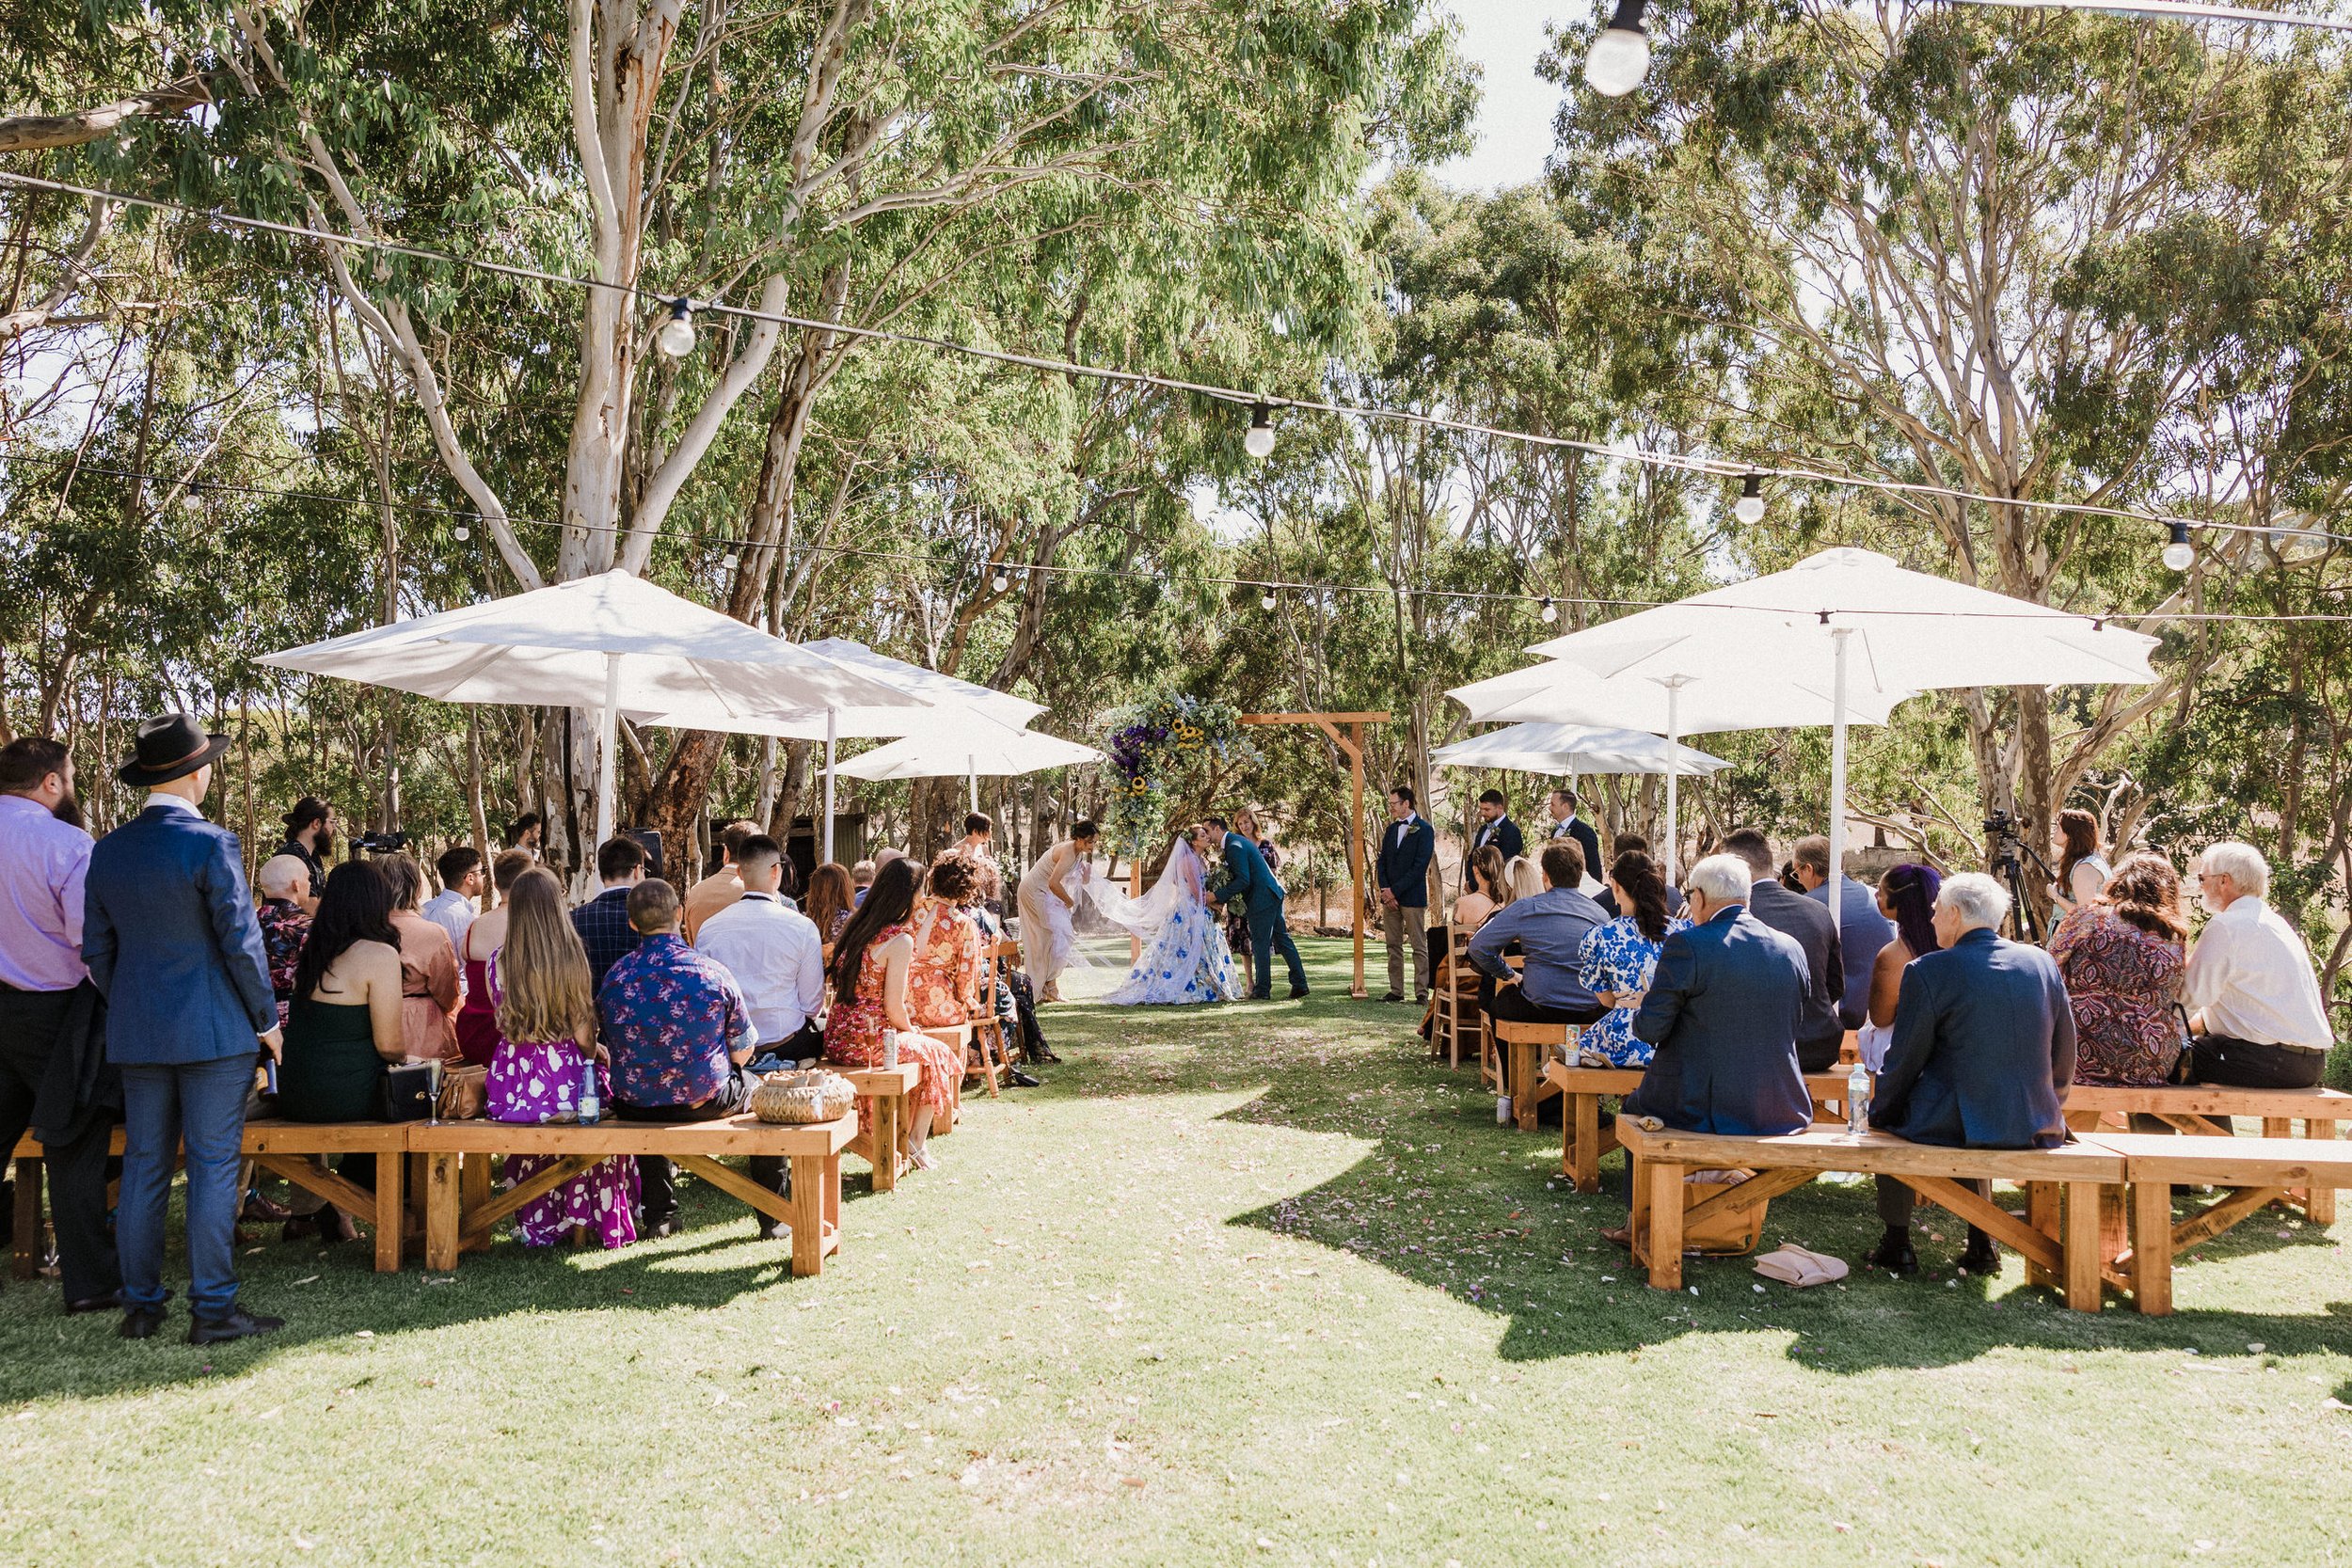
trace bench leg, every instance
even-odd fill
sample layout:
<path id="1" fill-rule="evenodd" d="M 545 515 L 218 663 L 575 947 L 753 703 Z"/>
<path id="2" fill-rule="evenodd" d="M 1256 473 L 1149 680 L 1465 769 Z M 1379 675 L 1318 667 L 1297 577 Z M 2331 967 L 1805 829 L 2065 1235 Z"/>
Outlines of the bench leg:
<path id="1" fill-rule="evenodd" d="M 1680 1290 L 1682 1282 L 1683 1218 L 1683 1167 L 1661 1161 L 1646 1162 L 1648 1223 L 1647 1239 L 1649 1284 L 1655 1289 Z"/>
<path id="2" fill-rule="evenodd" d="M 1564 1127 L 1573 1127 L 1573 1168 L 1566 1173 L 1573 1177 L 1576 1191 L 1582 1194 L 1596 1194 L 1601 1190 L 1597 1168 L 1599 1157 L 1599 1097 L 1591 1093 L 1570 1096 L 1564 1109 Z"/>
<path id="3" fill-rule="evenodd" d="M 2131 1184 L 2133 1264 L 2133 1291 L 2137 1311 L 2145 1315 L 2168 1315 L 2171 1312 L 2172 1233 L 2170 1181 L 2141 1180 Z"/>
<path id="4" fill-rule="evenodd" d="M 2064 1184 L 2062 1241 L 2065 1305 L 2072 1310 L 2097 1313 L 2102 1304 L 2102 1279 L 2100 1243 L 2101 1185 L 2095 1182 L 2069 1182 Z"/>
<path id="5" fill-rule="evenodd" d="M 492 1194 L 493 1175 L 502 1157 L 486 1153 L 474 1153 L 459 1157 L 459 1218 L 460 1250 L 464 1252 L 488 1252 L 493 1239 L 486 1235 L 469 1241 L 463 1240 L 463 1215 L 477 1210 L 488 1202 Z"/>
<path id="6" fill-rule="evenodd" d="M 836 1154 L 828 1156 L 794 1156 L 790 1158 L 791 1174 L 790 1222 L 793 1273 L 797 1277 L 820 1275 L 824 1255 L 837 1246 L 839 1205 L 840 1157 Z"/>
<path id="7" fill-rule="evenodd" d="M 426 1155 L 425 1195 L 425 1266 L 430 1271 L 447 1273 L 456 1269 L 460 1247 L 461 1210 L 460 1155 L 437 1152 Z"/>
<path id="8" fill-rule="evenodd" d="M 895 1191 L 899 1153 L 899 1124 L 903 1095 L 884 1095 L 874 1098 L 869 1157 L 874 1189 L 879 1192 Z"/>
<path id="9" fill-rule="evenodd" d="M 2058 1185 L 2044 1180 L 2026 1183 L 2026 1223 L 2031 1229 L 2056 1240 L 2059 1239 L 2059 1199 Z M 2052 1289 L 2058 1288 L 2060 1281 L 2049 1269 L 2028 1258 L 2026 1264 L 2026 1280 L 2029 1285 Z"/>
<path id="10" fill-rule="evenodd" d="M 14 1233 L 11 1273 L 19 1280 L 33 1278 L 38 1270 L 42 1221 L 42 1202 L 43 1162 L 37 1157 L 24 1156 L 14 1161 Z"/>
<path id="11" fill-rule="evenodd" d="M 406 1160 L 401 1152 L 381 1152 L 376 1155 L 374 1229 L 374 1266 L 377 1273 L 396 1273 L 401 1268 L 405 1212 Z"/>
<path id="12" fill-rule="evenodd" d="M 1512 1097 L 1516 1123 L 1522 1132 L 1537 1131 L 1539 1106 L 1535 1093 L 1540 1069 L 1539 1047 L 1535 1042 L 1514 1042 L 1510 1043 L 1508 1092 Z"/>
<path id="13" fill-rule="evenodd" d="M 2337 1215 L 2337 1193 L 2335 1188 L 2313 1186 L 2306 1190 L 2304 1203 L 2307 1216 L 2312 1223 L 2324 1227 L 2334 1225 Z M 2336 1123 L 2332 1120 L 2307 1117 L 2304 1123 L 2306 1137 L 2332 1141 L 2337 1137 Z"/>

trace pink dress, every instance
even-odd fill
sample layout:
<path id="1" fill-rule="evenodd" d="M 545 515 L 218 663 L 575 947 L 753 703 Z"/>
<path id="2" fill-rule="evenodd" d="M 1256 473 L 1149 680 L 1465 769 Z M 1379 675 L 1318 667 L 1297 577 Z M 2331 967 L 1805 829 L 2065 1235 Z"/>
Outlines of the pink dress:
<path id="1" fill-rule="evenodd" d="M 464 958 L 464 999 L 454 1021 L 454 1030 L 460 1051 L 467 1063 L 486 1067 L 492 1063 L 500 1040 L 495 1009 L 488 989 L 489 959 Z"/>
<path id="2" fill-rule="evenodd" d="M 879 1067 L 882 1059 L 882 1033 L 889 1023 L 882 994 L 886 967 L 878 955 L 894 938 L 909 929 L 906 924 L 883 927 L 864 952 L 853 1003 L 833 1002 L 826 1018 L 824 1059 L 832 1065 L 855 1069 Z M 920 1034 L 901 1031 L 898 1037 L 900 1063 L 918 1063 L 922 1069 L 917 1088 L 921 1103 L 929 1105 L 936 1116 L 948 1112 L 954 1104 L 962 1079 L 962 1053 L 958 1048 Z M 872 1101 L 863 1096 L 858 1100 L 861 1132 L 870 1132 Z"/>
<path id="3" fill-rule="evenodd" d="M 575 1227 L 586 1227 L 608 1250 L 636 1240 L 634 1211 L 639 1190 L 635 1159 L 618 1155 L 600 1162 L 519 1210 L 515 1216 L 517 1238 L 527 1246 L 547 1246 L 567 1238 Z M 486 1110 L 492 1119 L 518 1124 L 574 1119 L 583 1069 L 588 1063 L 572 1041 L 517 1042 L 499 1037 L 485 1078 Z M 558 1161 L 556 1156 L 513 1155 L 506 1160 L 505 1178 L 511 1189 Z M 496 954 L 484 963 L 485 990 L 493 1008 L 501 995 Z M 609 1069 L 596 1067 L 599 1101 L 608 1108 L 612 1103 Z"/>

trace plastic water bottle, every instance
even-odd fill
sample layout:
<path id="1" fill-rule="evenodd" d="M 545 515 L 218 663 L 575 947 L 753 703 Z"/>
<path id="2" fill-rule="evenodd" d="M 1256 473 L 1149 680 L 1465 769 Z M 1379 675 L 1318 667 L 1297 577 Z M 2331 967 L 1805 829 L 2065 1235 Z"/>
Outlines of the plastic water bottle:
<path id="1" fill-rule="evenodd" d="M 1865 1065 L 1858 1061 L 1851 1066 L 1846 1082 L 1847 1123 L 1849 1132 L 1857 1134 L 1869 1131 L 1868 1116 L 1872 1084 L 1871 1075 Z"/>
<path id="2" fill-rule="evenodd" d="M 892 1028 L 885 1028 L 882 1034 L 882 1067 L 887 1070 L 898 1067 L 899 1055 L 898 1032 Z"/>
<path id="3" fill-rule="evenodd" d="M 601 1118 L 601 1105 L 596 1077 L 596 1065 L 593 1057 L 583 1061 L 581 1081 L 578 1098 L 578 1123 L 584 1126 L 597 1124 Z"/>

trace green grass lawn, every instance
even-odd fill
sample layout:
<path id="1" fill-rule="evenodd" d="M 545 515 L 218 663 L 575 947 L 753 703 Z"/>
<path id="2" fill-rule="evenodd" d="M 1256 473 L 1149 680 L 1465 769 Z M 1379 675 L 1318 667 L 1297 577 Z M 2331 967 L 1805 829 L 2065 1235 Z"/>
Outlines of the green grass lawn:
<path id="1" fill-rule="evenodd" d="M 290 1320 L 276 1337 L 201 1353 L 171 1338 L 124 1345 L 110 1320 L 63 1319 L 54 1282 L 8 1286 L 0 1313 L 0 1563 L 1543 1563 L 1588 1560 L 1968 1563 L 2352 1560 L 2352 1302 L 2340 1239 L 2272 1212 L 2181 1261 L 2176 1317 L 2067 1314 L 2010 1259 L 1997 1282 L 1953 1278 L 1958 1227 L 1923 1210 L 1923 1275 L 1801 1291 L 1758 1283 L 1741 1259 L 1695 1263 L 1688 1293 L 1651 1293 L 1601 1235 L 1622 1205 L 1555 1187 L 1558 1139 L 1501 1129 L 1472 1080 L 1423 1065 L 1408 1008 L 1346 1000 L 1344 944 L 1309 943 L 1315 997 L 1206 1011 L 1050 1008 L 1047 1026 L 1066 1060 L 1043 1088 L 972 1103 L 931 1172 L 875 1196 L 860 1168 L 845 1193 L 843 1249 L 818 1281 L 790 1278 L 786 1243 L 756 1243 L 747 1211 L 690 1181 L 685 1234 L 615 1254 L 528 1255 L 509 1241 L 453 1275 L 373 1275 L 365 1245 L 265 1244 L 242 1259 L 249 1304 Z M 1767 1232 L 1856 1259 L 1875 1234 L 1867 1188 L 1821 1184 L 1773 1204 Z"/>

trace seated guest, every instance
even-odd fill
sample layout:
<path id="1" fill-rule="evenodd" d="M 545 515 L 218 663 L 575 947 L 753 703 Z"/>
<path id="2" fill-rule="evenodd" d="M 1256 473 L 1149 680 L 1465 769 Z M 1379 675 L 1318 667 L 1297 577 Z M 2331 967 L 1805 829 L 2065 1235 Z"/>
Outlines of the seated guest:
<path id="1" fill-rule="evenodd" d="M 1752 917 L 1797 941 L 1805 955 L 1809 988 L 1797 1034 L 1799 1064 L 1804 1072 L 1825 1071 L 1836 1063 L 1843 1045 L 1842 988 L 1844 970 L 1840 941 L 1826 907 L 1785 887 L 1778 879 L 1770 841 L 1759 832 L 1741 828 L 1724 838 L 1723 851 L 1741 857 L 1750 865 L 1754 878 L 1746 908 Z"/>
<path id="2" fill-rule="evenodd" d="M 741 890 L 739 899 L 707 917 L 692 945 L 727 968 L 742 990 L 765 1057 L 771 1056 L 794 1066 L 820 1056 L 824 1040 L 817 1017 L 822 1010 L 825 976 L 818 927 L 802 913 L 785 908 L 776 892 L 783 874 L 782 847 L 772 838 L 756 832 L 739 842 L 734 861 Z"/>
<path id="3" fill-rule="evenodd" d="M 1536 858 L 1523 855 L 1506 861 L 1504 870 L 1504 887 L 1508 896 L 1501 901 L 1509 904 L 1536 895 L 1545 890 L 1546 882 L 1540 863 Z"/>
<path id="4" fill-rule="evenodd" d="M 1637 832 L 1624 832 L 1613 835 L 1611 851 L 1613 865 L 1615 858 L 1629 852 L 1639 852 L 1646 856 L 1653 854 L 1647 836 Z M 1613 918 L 1624 912 L 1616 904 L 1613 895 L 1605 885 L 1603 890 L 1594 900 Z M 1666 889 L 1667 909 L 1670 914 L 1680 915 L 1684 909 L 1683 894 L 1669 884 Z"/>
<path id="5" fill-rule="evenodd" d="M 2169 1083 L 2176 1062 L 2188 1046 L 2176 1014 L 2185 981 L 2187 924 L 2181 912 L 2179 879 L 2170 863 L 2160 855 L 2139 851 L 2123 857 L 2098 891 L 2061 920 L 2048 945 L 2068 992 L 2076 1036 L 2075 1083 L 2108 1085 L 2156 1085 Z"/>
<path id="6" fill-rule="evenodd" d="M 681 931 L 688 943 L 695 943 L 702 923 L 740 897 L 745 888 L 739 875 L 739 857 L 742 845 L 760 832 L 755 823 L 739 819 L 725 824 L 716 836 L 722 863 L 716 871 L 689 887 L 682 901 Z"/>
<path id="7" fill-rule="evenodd" d="M 610 1053 L 614 1114 L 619 1119 L 666 1123 L 707 1121 L 731 1117 L 747 1109 L 755 1082 L 742 1070 L 759 1043 L 742 992 L 724 966 L 686 945 L 678 930 L 680 908 L 676 893 L 665 879 L 639 879 L 625 895 L 626 913 L 640 942 L 613 963 L 597 993 L 601 1040 Z M 678 1211 L 673 1164 L 664 1156 L 644 1156 L 637 1161 L 644 1212 L 643 1234 L 659 1238 L 675 1232 Z M 752 1180 L 779 1195 L 787 1191 L 784 1159 L 761 1156 L 750 1161 Z M 756 1222 L 763 1239 L 779 1235 L 784 1226 L 762 1213 Z"/>
<path id="8" fill-rule="evenodd" d="M 294 994 L 294 973 L 312 920 L 303 908 L 310 878 L 307 866 L 296 857 L 281 855 L 267 860 L 256 872 L 255 882 L 261 896 L 256 909 L 281 1027 L 287 1020 Z"/>
<path id="9" fill-rule="evenodd" d="M 588 957 L 593 982 L 601 997 L 603 983 L 613 964 L 635 949 L 642 939 L 627 914 L 628 893 L 644 879 L 645 852 L 641 845 L 628 836 L 615 836 L 598 847 L 597 868 L 602 889 L 596 896 L 570 911 L 570 919 Z"/>
<path id="10" fill-rule="evenodd" d="M 1582 943 L 1580 978 L 1610 1010 L 1579 1038 L 1579 1061 L 1586 1067 L 1645 1067 L 1654 1053 L 1650 1043 L 1633 1035 L 1632 1024 L 1653 977 L 1665 937 L 1691 925 L 1688 919 L 1669 913 L 1662 873 L 1644 850 L 1628 850 L 1618 855 L 1605 880 L 1617 907 L 1628 911 L 1589 931 Z"/>
<path id="11" fill-rule="evenodd" d="M 954 854 L 973 870 L 972 881 L 961 900 L 961 911 L 978 930 L 984 976 L 993 974 L 993 987 L 983 984 L 977 1016 L 993 1012 L 999 1024 L 998 1039 L 1007 1061 L 1010 1081 L 1018 1086 L 1039 1086 L 1040 1080 L 1012 1062 L 1017 1048 L 1022 1060 L 1044 1060 L 1047 1055 L 1025 974 L 989 960 L 990 950 L 1006 939 L 1001 913 L 1002 875 L 993 860 L 973 861 L 959 847 Z"/>
<path id="12" fill-rule="evenodd" d="M 453 1021 L 459 1003 L 459 974 L 453 944 L 446 930 L 422 915 L 421 909 L 424 879 L 417 861 L 404 853 L 393 853 L 372 863 L 386 879 L 394 899 L 392 925 L 399 935 L 404 973 L 404 1028 L 410 1060 L 460 1060 Z"/>
<path id="13" fill-rule="evenodd" d="M 2193 1041 L 2195 1078 L 2197 1082 L 2263 1087 L 2306 1087 L 2318 1085 L 2334 1035 L 2301 934 L 2265 903 L 2269 868 L 2258 850 L 2241 842 L 2208 845 L 2198 864 L 2201 897 L 2210 915 L 2187 961 L 2184 990 Z"/>
<path id="14" fill-rule="evenodd" d="M 421 913 L 448 932 L 453 952 L 463 955 L 466 932 L 477 916 L 477 902 L 485 888 L 484 862 L 480 853 L 469 846 L 455 846 L 442 852 L 435 863 L 443 890 L 423 904 Z"/>
<path id="15" fill-rule="evenodd" d="M 1913 958 L 1940 949 L 1933 923 L 1933 910 L 1941 886 L 1941 876 L 1931 866 L 1907 863 L 1891 867 L 1882 878 L 1875 895 L 1879 911 L 1890 924 L 1895 935 L 1874 955 L 1866 1020 L 1860 1028 L 1858 1045 L 1861 1061 L 1872 1073 L 1880 1070 L 1891 1043 L 1902 976 Z"/>
<path id="16" fill-rule="evenodd" d="M 498 1037 L 485 1080 L 486 1114 L 496 1121 L 529 1124 L 578 1120 L 580 1090 L 593 1070 L 600 1104 L 613 1102 L 609 1050 L 596 1041 L 598 1015 L 584 950 L 565 915 L 561 886 L 551 874 L 511 851 L 522 865 L 494 914 L 503 917 L 499 944 L 484 964 L 484 990 L 494 1006 Z M 546 1246 L 582 1232 L 609 1250 L 636 1239 L 637 1162 L 618 1155 L 600 1162 L 515 1212 L 516 1237 L 525 1246 Z M 554 1155 L 511 1155 L 504 1172 L 508 1187 L 519 1186 L 560 1159 Z"/>
<path id="17" fill-rule="evenodd" d="M 1481 1005 L 1493 1020 L 1587 1025 L 1597 1022 L 1607 1009 L 1581 979 L 1582 947 L 1586 935 L 1605 919 L 1592 900 L 1576 890 L 1585 874 L 1581 851 L 1574 838 L 1564 834 L 1545 845 L 1539 860 L 1548 887 L 1533 896 L 1522 896 L 1491 917 L 1472 940 L 1469 949 L 1470 962 L 1491 980 Z M 1516 977 L 1503 959 L 1504 948 L 1517 942 L 1524 956 L 1524 967 Z"/>
<path id="18" fill-rule="evenodd" d="M 911 931 L 914 946 L 908 977 L 909 1007 L 918 1028 L 958 1027 L 989 1008 L 983 993 L 987 966 L 979 929 L 961 906 L 975 880 L 971 866 L 950 851 L 944 852 L 930 868 L 926 891 L 915 902 Z"/>
<path id="19" fill-rule="evenodd" d="M 1476 932 L 1497 911 L 1512 901 L 1504 880 L 1505 859 L 1502 851 L 1490 845 L 1475 850 L 1465 866 L 1464 889 L 1454 901 L 1451 920 L 1457 938 Z"/>
<path id="20" fill-rule="evenodd" d="M 829 974 L 834 992 L 825 1027 L 825 1058 L 829 1064 L 851 1069 L 881 1067 L 884 1054 L 883 1031 L 897 1031 L 899 1062 L 920 1068 L 912 1117 L 901 1120 L 901 1150 L 915 1168 L 935 1168 L 926 1144 L 935 1116 L 953 1110 L 964 1069 L 960 1050 L 920 1033 L 909 1005 L 909 975 L 915 951 L 910 929 L 921 878 L 918 866 L 901 857 L 879 868 L 866 898 L 835 944 Z M 861 1131 L 871 1134 L 871 1100 L 860 1100 Z"/>
<path id="21" fill-rule="evenodd" d="M 1893 927 L 1879 909 L 1874 890 L 1851 877 L 1842 877 L 1837 937 L 1842 965 L 1842 988 L 1838 1006 L 1843 1028 L 1861 1028 L 1868 1009 L 1869 988 L 1877 955 L 1893 938 Z M 1794 875 L 1808 898 L 1827 908 L 1829 876 L 1829 840 L 1823 835 L 1810 835 L 1799 839 L 1791 847 Z"/>
<path id="22" fill-rule="evenodd" d="M 862 859 L 854 863 L 851 869 L 852 891 L 851 901 L 852 910 L 862 906 L 875 879 L 877 869 L 877 862 L 869 859 Z"/>
<path id="23" fill-rule="evenodd" d="M 849 868 L 837 863 L 828 862 L 817 866 L 811 873 L 803 900 L 803 912 L 810 919 L 827 946 L 835 942 L 855 908 L 855 889 Z"/>
<path id="24" fill-rule="evenodd" d="M 373 1121 L 382 1118 L 387 1068 L 406 1059 L 404 980 L 390 885 L 373 863 L 347 861 L 330 871 L 297 966 L 278 1074 L 277 1112 L 287 1120 L 314 1123 Z M 290 1236 L 319 1232 L 329 1239 L 351 1239 L 351 1217 L 325 1206 L 288 1221 Z M 356 1152 L 342 1155 L 336 1170 L 362 1188 L 373 1190 L 375 1155 Z"/>
<path id="25" fill-rule="evenodd" d="M 2074 1072 L 2075 1034 L 2066 990 L 2055 961 L 2040 948 L 2001 939 L 1996 929 L 2009 911 L 2010 896 L 1992 877 L 1963 872 L 1944 879 L 1934 908 L 1934 931 L 1942 949 L 1915 959 L 1903 973 L 1891 1048 L 1877 1080 L 1868 1117 L 1874 1128 L 1925 1145 L 1994 1148 L 2057 1148 L 2067 1140 L 2062 1106 Z M 1879 1213 L 1886 1232 L 1868 1261 L 1902 1274 L 1918 1267 L 1909 1234 L 1914 1191 L 1892 1177 L 1877 1178 Z M 1999 1259 L 1989 1235 L 1971 1226 L 1960 1267 L 1973 1274 L 1997 1273 Z"/>
<path id="26" fill-rule="evenodd" d="M 511 849 L 501 852 L 492 865 L 491 879 L 501 898 L 497 906 L 469 924 L 457 950 L 464 984 L 464 1000 L 453 1023 L 462 1057 L 468 1064 L 487 1067 L 493 1059 L 499 1038 L 495 1006 L 488 993 L 486 967 L 504 941 L 510 916 L 505 901 L 519 878 L 537 863 L 527 852 Z"/>
<path id="27" fill-rule="evenodd" d="M 1632 1022 L 1631 1033 L 1654 1050 L 1641 1085 L 1624 1102 L 1625 1115 L 1655 1117 L 1671 1129 L 1740 1135 L 1777 1135 L 1802 1131 L 1811 1123 L 1812 1104 L 1796 1058 L 1796 1030 L 1813 986 L 1803 949 L 1794 940 L 1762 923 L 1745 907 L 1755 872 L 1745 857 L 1719 853 L 1693 865 L 1685 885 L 1689 927 L 1669 932 L 1661 944 L 1652 978 Z"/>

